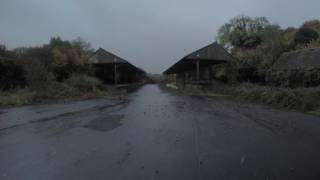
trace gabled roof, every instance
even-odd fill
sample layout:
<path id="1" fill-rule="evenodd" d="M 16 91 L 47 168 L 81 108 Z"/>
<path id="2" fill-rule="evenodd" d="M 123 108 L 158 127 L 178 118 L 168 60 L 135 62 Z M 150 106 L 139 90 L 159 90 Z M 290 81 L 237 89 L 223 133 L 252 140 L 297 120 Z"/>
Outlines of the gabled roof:
<path id="1" fill-rule="evenodd" d="M 282 54 L 280 58 L 274 63 L 273 68 L 273 69 L 278 70 L 286 70 L 301 69 L 305 69 L 320 68 L 320 48 L 313 48 L 311 49 L 306 49 Z"/>
<path id="2" fill-rule="evenodd" d="M 209 60 L 219 60 L 232 61 L 233 58 L 232 57 L 225 49 L 216 42 L 213 43 L 198 50 L 184 57 L 183 59 L 192 59 Z"/>
<path id="3" fill-rule="evenodd" d="M 111 53 L 101 48 L 100 48 L 88 59 L 87 64 L 103 64 L 124 63 L 129 63 L 129 62 L 123 59 L 118 56 Z"/>
<path id="4" fill-rule="evenodd" d="M 141 73 L 145 73 L 145 71 L 133 65 L 129 62 L 120 57 L 109 52 L 103 49 L 104 48 L 100 48 L 87 60 L 86 64 L 96 64 L 94 65 L 102 64 L 124 64 L 127 66 L 131 67 L 136 71 Z"/>
<path id="5" fill-rule="evenodd" d="M 191 53 L 183 58 L 163 73 L 166 74 L 171 74 L 188 71 L 189 70 L 195 68 L 191 67 L 198 60 L 204 65 L 212 65 L 225 62 L 231 62 L 233 59 L 232 55 L 229 53 L 221 46 L 216 42 L 215 42 L 211 44 Z"/>

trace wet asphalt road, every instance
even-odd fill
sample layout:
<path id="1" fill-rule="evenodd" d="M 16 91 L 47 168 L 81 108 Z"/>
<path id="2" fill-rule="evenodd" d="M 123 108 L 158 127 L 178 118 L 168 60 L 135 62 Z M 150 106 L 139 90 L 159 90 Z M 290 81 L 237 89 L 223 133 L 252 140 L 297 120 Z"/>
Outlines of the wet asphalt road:
<path id="1" fill-rule="evenodd" d="M 257 105 L 236 103 L 222 98 L 204 98 L 182 95 L 178 95 L 160 90 L 157 85 L 146 85 L 132 95 L 129 102 L 114 102 L 104 99 L 66 104 L 27 106 L 29 107 L 0 110 L 0 180 L 68 180 L 72 179 L 109 180 L 201 180 L 224 179 L 261 179 L 265 180 L 278 179 L 320 179 L 320 117 L 294 112 L 287 112 Z"/>

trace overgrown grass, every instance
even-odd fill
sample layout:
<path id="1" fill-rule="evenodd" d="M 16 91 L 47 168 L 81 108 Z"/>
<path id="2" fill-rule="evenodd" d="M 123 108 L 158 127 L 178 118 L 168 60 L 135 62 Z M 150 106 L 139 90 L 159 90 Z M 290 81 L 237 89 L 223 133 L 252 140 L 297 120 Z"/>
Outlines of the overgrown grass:
<path id="1" fill-rule="evenodd" d="M 85 75 L 73 74 L 70 78 L 65 81 L 66 84 L 82 92 L 95 92 L 99 90 L 106 90 L 106 86 L 99 80 L 96 78 Z"/>
<path id="2" fill-rule="evenodd" d="M 39 90 L 35 90 L 32 88 L 19 89 L 7 91 L 0 92 L 0 106 L 5 107 L 26 105 L 36 103 L 53 102 L 60 101 L 81 100 L 94 98 L 108 96 L 110 93 L 105 85 L 99 80 L 95 78 L 84 75 L 78 75 L 74 74 L 68 79 L 64 82 L 51 82 L 45 89 Z"/>
<path id="3" fill-rule="evenodd" d="M 9 106 L 20 106 L 28 104 L 30 104 L 33 102 L 36 92 L 31 90 L 28 88 L 23 88 L 25 89 L 20 89 L 5 91 L 0 91 L 0 106 L 4 107 Z"/>
<path id="4" fill-rule="evenodd" d="M 248 83 L 244 83 L 244 84 L 229 86 L 226 85 L 222 87 L 217 88 L 217 87 L 210 88 L 210 92 L 226 94 L 230 95 L 236 99 L 240 100 L 256 102 L 290 109 L 305 110 L 314 110 L 319 108 L 320 92 L 320 87 L 308 88 L 298 88 L 294 89 L 266 86 L 261 86 Z"/>
<path id="5" fill-rule="evenodd" d="M 266 104 L 282 108 L 292 109 L 296 110 L 309 111 L 316 110 L 320 109 L 320 87 L 306 88 L 298 88 L 294 89 L 266 86 L 261 86 L 249 83 L 237 84 L 231 85 L 222 83 L 218 83 L 210 87 L 206 86 L 188 86 L 184 89 L 174 90 L 169 88 L 163 84 L 160 85 L 161 88 L 167 90 L 184 93 L 192 95 L 203 96 L 217 96 L 226 95 L 234 99 L 241 101 L 254 102 L 262 104 Z"/>

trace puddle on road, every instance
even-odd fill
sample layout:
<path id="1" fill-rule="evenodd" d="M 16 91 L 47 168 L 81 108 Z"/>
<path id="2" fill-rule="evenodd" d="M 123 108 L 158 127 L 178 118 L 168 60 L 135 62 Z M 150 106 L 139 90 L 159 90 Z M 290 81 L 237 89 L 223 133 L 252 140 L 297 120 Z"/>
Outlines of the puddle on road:
<path id="1" fill-rule="evenodd" d="M 109 116 L 105 116 L 97 118 L 91 121 L 84 126 L 83 127 L 97 131 L 99 131 L 103 132 L 112 130 L 122 125 L 121 123 L 122 119 L 123 121 L 124 115 L 107 115 Z"/>
<path id="2" fill-rule="evenodd" d="M 184 109 L 186 105 L 186 101 L 171 101 L 172 104 L 179 109 Z"/>

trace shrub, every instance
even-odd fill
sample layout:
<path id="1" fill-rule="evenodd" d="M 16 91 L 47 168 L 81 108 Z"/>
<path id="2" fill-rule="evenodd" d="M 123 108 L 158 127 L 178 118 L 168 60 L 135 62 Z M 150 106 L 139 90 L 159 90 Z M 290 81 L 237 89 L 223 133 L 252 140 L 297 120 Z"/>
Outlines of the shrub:
<path id="1" fill-rule="evenodd" d="M 232 70 L 230 66 L 223 64 L 219 65 L 217 65 L 212 68 L 212 71 L 213 69 L 215 79 L 223 82 L 227 82 L 233 78 L 230 75 Z"/>
<path id="2" fill-rule="evenodd" d="M 25 89 L 12 90 L 8 91 L 0 91 L 0 106 L 20 106 L 30 104 L 33 102 L 34 98 L 36 93 L 27 88 L 23 88 Z"/>
<path id="3" fill-rule="evenodd" d="M 81 98 L 82 93 L 77 89 L 65 83 L 56 82 L 52 82 L 45 91 L 41 91 L 36 94 L 35 101 L 40 102 L 51 100 L 60 100 L 64 99 L 65 100 L 72 99 Z"/>
<path id="4" fill-rule="evenodd" d="M 54 77 L 52 73 L 50 72 L 49 71 L 48 67 L 43 63 L 36 59 L 33 59 L 31 62 L 25 65 L 26 77 L 27 82 L 30 87 L 36 90 L 43 90 L 47 89 L 47 88 L 52 81 L 54 81 Z"/>
<path id="5" fill-rule="evenodd" d="M 315 40 L 319 38 L 319 34 L 315 30 L 308 28 L 300 28 L 296 33 L 294 39 L 294 41 L 296 45 L 301 44 L 305 44 L 309 43 L 313 40 Z"/>
<path id="6" fill-rule="evenodd" d="M 106 89 L 102 82 L 97 79 L 96 78 L 84 75 L 76 74 L 72 74 L 70 78 L 69 78 L 64 82 L 51 82 L 47 89 L 44 91 L 37 92 L 36 101 L 42 102 L 40 101 L 57 100 L 69 100 L 84 99 L 98 97 L 105 95 L 106 91 L 105 92 Z"/>
<path id="7" fill-rule="evenodd" d="M 99 80 L 93 77 L 87 76 L 88 75 L 73 74 L 70 78 L 65 81 L 65 83 L 72 87 L 73 87 L 81 91 L 82 92 L 93 92 L 99 90 L 105 90 L 105 87 L 103 83 Z"/>
<path id="8" fill-rule="evenodd" d="M 0 59 L 0 89 L 2 90 L 6 90 L 19 87 L 24 87 L 26 84 L 25 80 L 24 73 L 22 66 L 20 66 L 11 61 L 2 59 Z"/>
<path id="9" fill-rule="evenodd" d="M 312 110 L 318 108 L 319 104 L 320 96 L 320 87 L 310 88 L 301 88 L 295 89 L 285 88 L 281 88 L 266 86 L 262 86 L 254 85 L 249 83 L 245 83 L 238 86 L 230 87 L 228 91 L 234 97 L 241 100 L 245 100 L 274 105 L 291 109 L 308 110 Z"/>
<path id="10" fill-rule="evenodd" d="M 64 66 L 56 66 L 53 68 L 53 72 L 56 80 L 60 82 L 62 82 L 66 80 L 72 76 L 74 74 L 84 74 L 88 75 L 93 74 L 92 69 L 90 69 L 90 67 L 83 65 L 68 64 Z"/>

